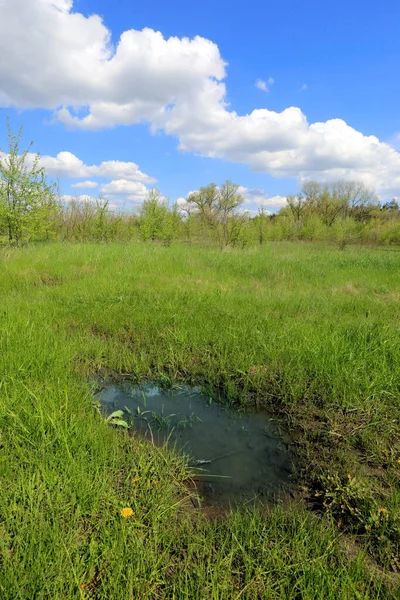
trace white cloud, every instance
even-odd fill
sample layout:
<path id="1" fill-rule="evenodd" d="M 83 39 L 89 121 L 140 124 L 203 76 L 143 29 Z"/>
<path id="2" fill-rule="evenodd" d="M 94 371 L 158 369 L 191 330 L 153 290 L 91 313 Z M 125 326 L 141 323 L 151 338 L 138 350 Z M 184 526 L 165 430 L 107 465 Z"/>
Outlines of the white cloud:
<path id="1" fill-rule="evenodd" d="M 91 204 L 96 204 L 99 199 L 95 197 L 88 195 L 83 194 L 81 195 L 77 195 L 65 194 L 61 196 L 61 201 L 65 203 L 71 203 L 76 201 Z M 107 208 L 112 211 L 117 211 L 125 208 L 124 204 L 120 202 L 114 202 L 108 198 L 104 198 L 108 201 Z"/>
<path id="2" fill-rule="evenodd" d="M 306 83 L 303 83 L 300 89 L 300 91 L 304 91 L 307 90 L 308 86 Z"/>
<path id="3" fill-rule="evenodd" d="M 190 195 L 191 194 L 196 192 L 198 190 L 192 190 L 188 192 L 186 197 L 180 197 L 175 201 L 182 214 L 186 215 L 190 213 L 194 213 L 198 210 L 196 206 L 193 202 L 188 202 L 187 199 Z"/>
<path id="4" fill-rule="evenodd" d="M 187 98 L 200 84 L 207 87 L 210 76 L 219 80 L 225 76 L 225 65 L 215 44 L 201 37 L 164 39 L 161 33 L 146 28 L 141 31 L 131 30 L 123 32 L 115 48 L 111 43 L 111 34 L 97 14 L 87 18 L 78 12 L 71 12 L 73 2 L 64 0 L 0 0 L 0 53 L 8 59 L 0 63 L 0 91 L 5 105 L 16 105 L 22 108 L 38 106 L 58 111 L 57 117 L 68 125 L 94 129 L 121 124 L 129 124 L 143 120 L 154 121 L 171 105 L 182 97 Z M 89 113 L 82 117 L 79 109 L 83 109 Z M 78 107 L 77 115 L 72 109 L 65 107 Z"/>
<path id="5" fill-rule="evenodd" d="M 111 179 L 111 181 L 100 185 L 99 194 L 113 202 L 113 206 L 118 208 L 126 202 L 133 203 L 142 202 L 148 192 L 146 185 L 154 183 L 155 179 L 143 173 L 134 162 L 106 161 L 96 165 L 87 165 L 72 153 L 64 151 L 59 153 L 55 156 L 40 156 L 40 166 L 44 167 L 47 175 L 55 178 L 66 179 L 70 178 L 99 177 Z M 99 187 L 100 183 L 90 180 L 72 183 L 70 187 L 76 189 L 95 188 Z M 95 197 L 84 194 L 78 196 L 67 194 L 61 197 L 65 201 L 76 199 L 83 201 L 95 202 Z M 32 165 L 37 154 L 27 153 L 27 166 Z M 4 153 L 0 152 L 0 158 L 5 157 Z"/>
<path id="6" fill-rule="evenodd" d="M 93 181 L 88 180 L 86 181 L 78 182 L 71 185 L 72 188 L 83 188 L 81 189 L 88 188 L 96 188 L 98 185 L 98 183 Z"/>
<path id="7" fill-rule="evenodd" d="M 310 123 L 299 108 L 291 107 L 279 112 L 259 108 L 245 115 L 239 115 L 227 105 L 225 83 L 225 64 L 215 43 L 198 36 L 192 39 L 172 37 L 165 40 L 161 33 L 150 29 L 124 31 L 115 47 L 111 42 L 111 33 L 98 15 L 84 16 L 78 12 L 72 12 L 73 0 L 0 0 L 0 56 L 7 56 L 7 60 L 0 61 L 0 101 L 4 106 L 39 107 L 54 110 L 56 117 L 70 127 L 93 129 L 144 122 L 150 123 L 153 131 L 160 129 L 178 138 L 180 150 L 247 164 L 254 170 L 267 172 L 278 177 L 316 178 L 320 180 L 331 180 L 335 178 L 357 179 L 376 186 L 382 197 L 400 193 L 400 155 L 393 147 L 374 136 L 365 136 L 340 119 L 331 119 L 325 122 Z M 83 172 L 83 179 L 97 175 L 78 163 L 79 159 L 68 153 L 61 153 L 48 167 L 59 173 Z M 102 170 L 110 169 L 106 177 L 146 182 L 137 170 L 132 176 L 117 170 L 132 163 L 102 163 Z"/>
<path id="8" fill-rule="evenodd" d="M 267 92 L 269 91 L 266 83 L 264 80 L 258 79 L 255 84 L 256 87 L 261 90 L 265 92 Z"/>
<path id="9" fill-rule="evenodd" d="M 400 132 L 396 132 L 391 138 L 389 143 L 397 150 L 400 150 Z"/>
<path id="10" fill-rule="evenodd" d="M 101 186 L 100 193 L 107 198 L 112 198 L 120 200 L 128 200 L 131 202 L 138 203 L 143 201 L 146 197 L 149 190 L 143 183 L 122 179 L 114 180 Z"/>
<path id="11" fill-rule="evenodd" d="M 264 203 L 263 206 L 267 207 L 272 210 L 276 210 L 281 208 L 286 205 L 286 196 L 274 195 L 276 196 L 268 197 L 266 198 Z"/>
<path id="12" fill-rule="evenodd" d="M 140 170 L 137 164 L 132 162 L 114 161 L 104 161 L 98 165 L 87 165 L 80 159 L 70 152 L 64 151 L 59 153 L 56 157 L 48 156 L 42 156 L 40 160 L 48 175 L 54 177 L 80 178 L 91 177 L 122 178 L 134 181 L 139 181 L 145 183 L 153 183 L 155 179 L 147 175 Z M 35 154 L 29 154 L 28 158 L 31 163 L 34 158 Z"/>
<path id="13" fill-rule="evenodd" d="M 261 79 L 257 79 L 255 86 L 259 89 L 265 92 L 269 92 L 269 87 L 267 86 L 272 86 L 275 82 L 275 80 L 271 77 L 266 81 Z"/>
<path id="14" fill-rule="evenodd" d="M 86 194 L 78 195 L 65 194 L 61 196 L 61 200 L 68 203 L 69 202 L 76 201 L 92 203 L 92 204 L 96 203 L 97 199 L 94 197 Z"/>
<path id="15" fill-rule="evenodd" d="M 248 188 L 240 186 L 238 191 L 245 198 L 244 208 L 246 209 L 247 206 L 266 209 L 269 212 L 275 212 L 286 205 L 286 197 L 278 195 L 270 197 L 267 194 L 262 188 Z"/>

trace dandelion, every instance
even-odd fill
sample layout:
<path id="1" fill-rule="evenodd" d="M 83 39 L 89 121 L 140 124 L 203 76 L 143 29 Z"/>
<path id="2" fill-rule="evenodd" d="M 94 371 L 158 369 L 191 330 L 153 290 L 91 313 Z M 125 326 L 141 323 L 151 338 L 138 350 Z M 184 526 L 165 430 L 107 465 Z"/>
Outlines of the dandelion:
<path id="1" fill-rule="evenodd" d="M 121 510 L 121 516 L 124 518 L 128 518 L 132 516 L 133 515 L 133 511 L 132 508 L 128 507 L 126 507 Z"/>
<path id="2" fill-rule="evenodd" d="M 400 459 L 397 460 L 398 464 L 400 464 Z"/>
<path id="3" fill-rule="evenodd" d="M 134 477 L 133 480 L 134 483 L 138 483 L 139 481 L 139 477 Z"/>
<path id="4" fill-rule="evenodd" d="M 347 476 L 348 481 L 349 480 L 351 480 L 351 476 L 349 473 Z"/>
<path id="5" fill-rule="evenodd" d="M 380 509 L 379 507 L 379 513 L 387 518 L 388 516 L 388 512 L 386 508 L 381 507 Z"/>

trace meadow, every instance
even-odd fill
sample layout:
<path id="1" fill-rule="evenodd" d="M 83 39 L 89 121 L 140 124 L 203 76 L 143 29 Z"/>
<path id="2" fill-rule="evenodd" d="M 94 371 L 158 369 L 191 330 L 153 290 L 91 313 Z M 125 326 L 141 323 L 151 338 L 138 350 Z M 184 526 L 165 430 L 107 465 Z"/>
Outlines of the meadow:
<path id="1" fill-rule="evenodd" d="M 209 599 L 298 599 L 399 598 L 400 581 L 400 249 L 393 247 L 332 246 L 315 243 L 268 242 L 258 247 L 217 249 L 173 243 L 168 247 L 153 243 L 103 244 L 54 242 L 0 250 L 0 597 L 6 599 L 103 599 L 108 600 Z M 94 405 L 94 380 L 123 377 L 139 382 L 149 379 L 202 385 L 218 401 L 237 407 L 250 406 L 268 410 L 290 437 L 296 456 L 296 493 L 263 509 L 249 507 L 212 517 L 192 507 L 190 473 L 183 457 L 108 425 Z"/>

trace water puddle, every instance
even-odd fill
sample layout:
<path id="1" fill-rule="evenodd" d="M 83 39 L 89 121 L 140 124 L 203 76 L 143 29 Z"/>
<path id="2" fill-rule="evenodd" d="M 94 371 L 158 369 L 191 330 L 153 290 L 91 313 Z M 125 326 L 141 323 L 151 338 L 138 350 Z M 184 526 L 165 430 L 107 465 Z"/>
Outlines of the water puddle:
<path id="1" fill-rule="evenodd" d="M 190 457 L 189 464 L 194 468 L 199 492 L 207 505 L 221 505 L 249 502 L 256 500 L 267 501 L 291 488 L 292 459 L 287 444 L 279 434 L 275 425 L 265 414 L 251 412 L 243 413 L 225 408 L 203 394 L 198 389 L 185 386 L 166 391 L 153 384 L 139 386 L 125 383 L 108 385 L 98 396 L 108 414 L 117 409 L 126 410 L 134 430 L 160 444 L 166 441 Z"/>

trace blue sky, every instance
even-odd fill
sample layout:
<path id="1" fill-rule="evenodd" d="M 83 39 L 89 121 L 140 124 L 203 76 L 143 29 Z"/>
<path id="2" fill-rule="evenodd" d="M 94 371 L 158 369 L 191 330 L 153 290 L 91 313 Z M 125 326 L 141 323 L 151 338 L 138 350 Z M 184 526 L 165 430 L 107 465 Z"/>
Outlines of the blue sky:
<path id="1" fill-rule="evenodd" d="M 33 139 L 51 176 L 58 177 L 63 194 L 104 194 L 113 206 L 137 209 L 148 188 L 155 185 L 173 201 L 214 180 L 218 184 L 229 178 L 241 185 L 251 210 L 261 204 L 274 211 L 284 202 L 284 195 L 298 191 L 302 181 L 312 178 L 327 182 L 336 179 L 358 179 L 376 188 L 381 198 L 400 197 L 400 119 L 398 100 L 400 96 L 398 31 L 400 20 L 400 3 L 390 0 L 380 3 L 364 0 L 262 2 L 251 0 L 241 4 L 205 0 L 201 3 L 113 0 L 0 0 L 0 52 L 8 60 L 0 62 L 0 146 L 5 150 L 5 115 L 10 115 L 13 125 L 23 124 L 25 140 Z M 84 182 L 90 187 L 70 187 Z"/>

